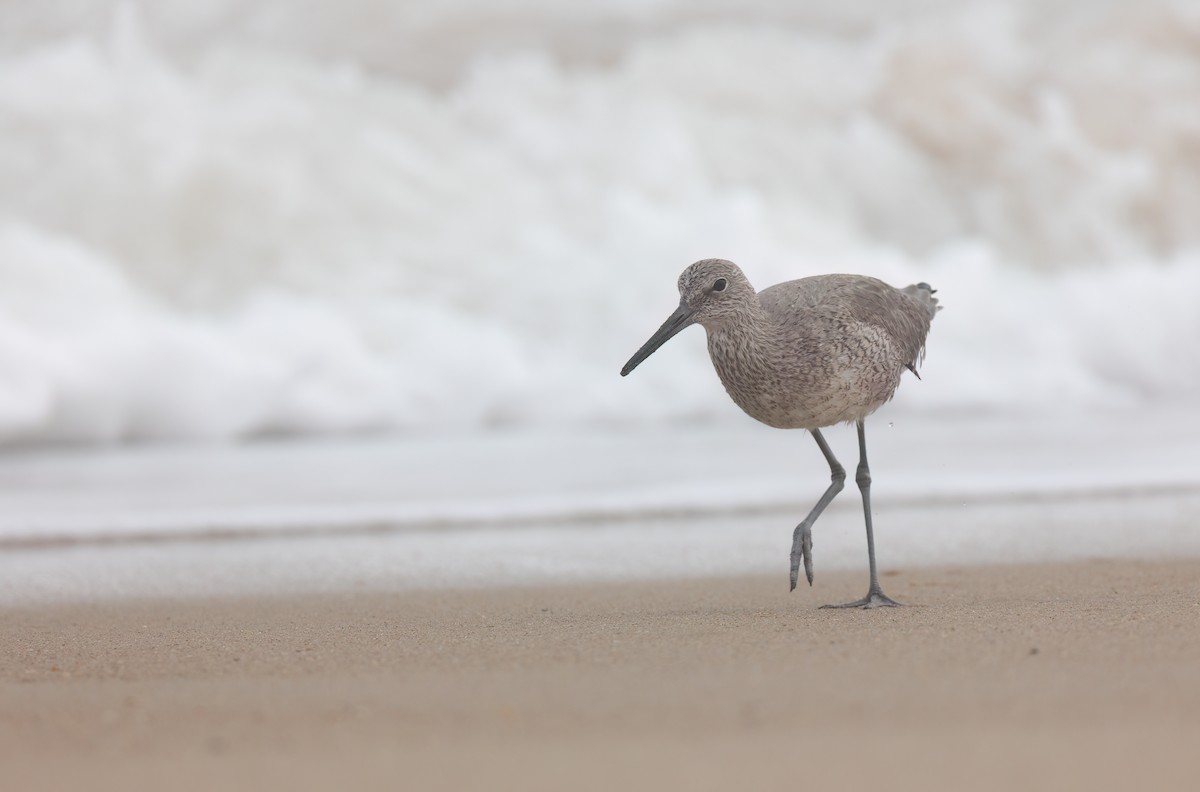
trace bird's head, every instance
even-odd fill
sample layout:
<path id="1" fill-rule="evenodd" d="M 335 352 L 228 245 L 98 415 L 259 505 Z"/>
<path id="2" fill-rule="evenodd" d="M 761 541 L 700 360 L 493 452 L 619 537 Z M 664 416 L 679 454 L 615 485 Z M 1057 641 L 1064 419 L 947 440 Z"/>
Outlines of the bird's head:
<path id="1" fill-rule="evenodd" d="M 623 367 L 620 375 L 625 376 L 669 339 L 686 327 L 697 323 L 711 329 L 730 320 L 744 310 L 745 303 L 755 296 L 755 291 L 739 267 L 731 261 L 720 259 L 705 259 L 688 266 L 679 277 L 680 305 L 663 324 Z"/>
<path id="2" fill-rule="evenodd" d="M 678 285 L 682 307 L 687 306 L 691 312 L 691 322 L 710 327 L 718 325 L 740 313 L 745 301 L 755 295 L 755 291 L 739 267 L 731 261 L 720 259 L 706 259 L 693 263 L 680 274 Z"/>

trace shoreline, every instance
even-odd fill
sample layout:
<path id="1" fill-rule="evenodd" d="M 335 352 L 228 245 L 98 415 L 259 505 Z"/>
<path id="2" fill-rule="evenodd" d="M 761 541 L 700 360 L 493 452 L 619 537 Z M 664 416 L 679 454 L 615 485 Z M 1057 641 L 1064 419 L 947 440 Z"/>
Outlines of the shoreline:
<path id="1" fill-rule="evenodd" d="M 882 577 L 886 592 L 910 606 L 869 612 L 817 610 L 818 604 L 859 597 L 865 572 L 827 572 L 814 589 L 789 595 L 780 576 L 382 592 L 364 591 L 222 599 L 152 599 L 0 608 L 0 757 L 19 788 L 180 789 L 328 788 L 330 784 L 421 788 L 607 789 L 673 786 L 708 789 L 788 783 L 885 784 L 890 788 L 1108 788 L 1124 782 L 1184 790 L 1200 771 L 1200 557 L 1174 560 L 905 569 Z"/>
<path id="2" fill-rule="evenodd" d="M 0 606 L 163 597 L 307 595 L 361 589 L 390 591 L 666 580 L 786 573 L 792 531 L 828 482 L 828 467 L 803 436 L 749 425 L 600 433 L 596 431 L 413 439 L 367 438 L 225 447 L 144 447 L 0 456 Z M 895 415 L 874 435 L 872 500 L 881 570 L 969 564 L 1065 562 L 1092 559 L 1200 557 L 1200 480 L 1192 471 L 1200 430 L 1180 409 L 1118 420 L 1098 414 L 979 418 Z M 815 529 L 817 575 L 864 567 L 865 553 L 860 497 L 850 489 L 832 503 Z M 856 459 L 853 432 L 837 431 L 828 438 L 842 460 Z"/>
<path id="3" fill-rule="evenodd" d="M 182 520 L 167 531 L 161 527 L 92 529 L 75 532 L 57 532 L 43 528 L 24 534 L 0 535 L 0 551 L 50 551 L 78 548 L 192 544 L 196 543 L 281 541 L 488 530 L 499 531 L 521 528 L 562 528 L 566 530 L 645 523 L 672 523 L 780 516 L 786 520 L 806 510 L 806 503 L 798 500 L 779 500 L 756 504 L 686 506 L 681 504 L 648 505 L 623 509 L 613 506 L 562 507 L 560 511 L 549 510 L 513 511 L 502 516 L 485 516 L 470 509 L 458 514 L 332 519 L 320 517 L 257 524 L 252 520 L 215 526 L 195 517 L 191 523 Z M 1200 483 L 1182 479 L 1175 481 L 1093 484 L 1042 490 L 1008 490 L 891 496 L 885 508 L 898 513 L 944 509 L 955 506 L 972 509 L 1033 504 L 1054 507 L 1099 501 L 1116 502 L 1163 500 L 1191 501 L 1200 498 Z M 858 512 L 858 503 L 833 502 L 828 512 Z"/>

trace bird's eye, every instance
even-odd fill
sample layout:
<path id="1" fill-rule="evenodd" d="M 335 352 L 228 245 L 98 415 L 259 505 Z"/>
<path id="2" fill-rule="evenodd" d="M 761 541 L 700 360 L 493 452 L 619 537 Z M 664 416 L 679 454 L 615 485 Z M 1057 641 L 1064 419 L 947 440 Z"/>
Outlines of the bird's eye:
<path id="1" fill-rule="evenodd" d="M 719 278 L 714 282 L 713 287 L 713 291 L 718 292 L 724 291 L 727 286 L 727 280 L 723 278 Z"/>

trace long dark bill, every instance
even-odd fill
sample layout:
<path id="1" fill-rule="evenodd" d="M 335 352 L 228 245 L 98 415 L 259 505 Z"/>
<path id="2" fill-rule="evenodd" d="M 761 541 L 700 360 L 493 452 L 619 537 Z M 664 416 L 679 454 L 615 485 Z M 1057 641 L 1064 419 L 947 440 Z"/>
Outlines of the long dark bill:
<path id="1" fill-rule="evenodd" d="M 694 310 L 685 304 L 681 304 L 668 318 L 663 324 L 630 359 L 621 370 L 621 376 L 626 376 L 635 368 L 668 340 L 685 328 L 693 323 Z"/>

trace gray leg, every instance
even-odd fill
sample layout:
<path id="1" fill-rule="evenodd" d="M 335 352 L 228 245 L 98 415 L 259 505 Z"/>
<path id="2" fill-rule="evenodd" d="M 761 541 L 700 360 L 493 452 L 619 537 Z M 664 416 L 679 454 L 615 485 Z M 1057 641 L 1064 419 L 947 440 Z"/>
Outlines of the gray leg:
<path id="1" fill-rule="evenodd" d="M 840 605 L 825 605 L 824 608 L 871 608 L 889 606 L 894 607 L 901 604 L 887 597 L 882 591 L 878 579 L 874 545 L 872 518 L 870 502 L 870 490 L 871 478 L 867 460 L 865 436 L 865 422 L 860 420 L 857 424 L 860 460 L 857 470 L 856 480 L 861 491 L 864 509 L 869 563 L 870 581 L 868 595 L 857 601 Z"/>
<path id="2" fill-rule="evenodd" d="M 811 587 L 813 580 L 811 527 L 831 501 L 843 488 L 846 475 L 845 470 L 833 455 L 827 443 L 817 428 L 810 431 L 831 468 L 831 483 L 817 503 L 806 517 L 795 529 L 791 557 L 790 582 L 792 591 L 796 588 L 800 563 L 803 562 L 807 579 Z"/>

